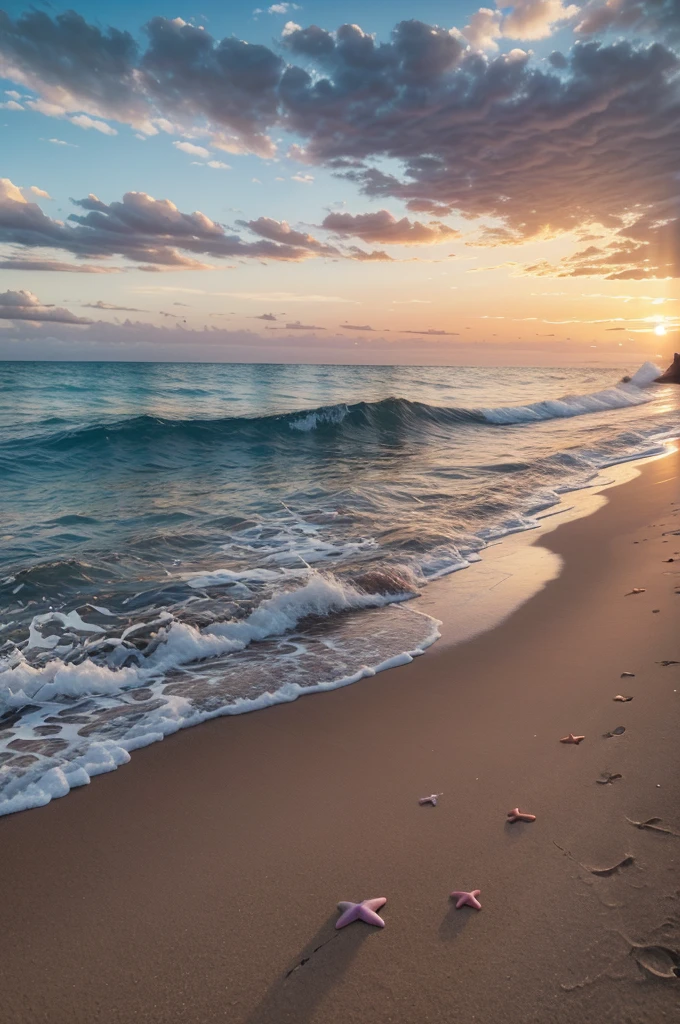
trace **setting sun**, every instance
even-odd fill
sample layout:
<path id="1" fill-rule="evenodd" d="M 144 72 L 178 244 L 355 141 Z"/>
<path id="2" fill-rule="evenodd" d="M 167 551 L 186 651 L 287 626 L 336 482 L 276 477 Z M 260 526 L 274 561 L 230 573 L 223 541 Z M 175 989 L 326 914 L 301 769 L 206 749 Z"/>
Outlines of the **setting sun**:
<path id="1" fill-rule="evenodd" d="M 658 324 L 654 330 L 655 335 L 660 336 L 666 336 L 666 327 L 662 324 Z"/>

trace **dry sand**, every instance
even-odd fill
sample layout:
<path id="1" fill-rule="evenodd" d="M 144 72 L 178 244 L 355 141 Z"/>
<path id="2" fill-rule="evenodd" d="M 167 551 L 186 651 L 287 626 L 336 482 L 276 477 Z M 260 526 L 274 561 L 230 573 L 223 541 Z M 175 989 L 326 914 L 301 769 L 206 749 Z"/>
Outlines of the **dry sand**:
<path id="1" fill-rule="evenodd" d="M 346 688 L 238 718 L 215 720 L 135 754 L 131 765 L 45 807 L 0 821 L 1 1017 L 6 1024 L 161 1024 L 282 1024 L 432 1022 L 656 1024 L 678 1018 L 680 979 L 672 973 L 680 958 L 680 837 L 629 824 L 655 817 L 680 834 L 680 665 L 659 665 L 680 656 L 680 559 L 680 519 L 679 456 L 647 463 L 638 478 L 607 493 L 609 503 L 594 514 L 534 539 L 565 559 L 563 573 L 495 629 L 457 647 L 435 647 L 421 660 Z M 386 895 L 383 931 L 358 923 L 336 933 L 335 902 Z M 449 890 L 481 888 L 482 911 L 452 909 Z M 507 825 L 506 812 L 517 804 L 538 817 L 534 824 Z M 443 791 L 438 807 L 418 806 L 418 797 Z M 587 737 L 579 746 L 558 743 L 570 731 Z M 604 770 L 623 776 L 607 786 L 595 783 Z M 618 693 L 635 697 L 629 704 L 612 701 Z M 602 737 L 622 724 L 624 735 Z M 596 873 L 625 861 L 611 874 Z"/>

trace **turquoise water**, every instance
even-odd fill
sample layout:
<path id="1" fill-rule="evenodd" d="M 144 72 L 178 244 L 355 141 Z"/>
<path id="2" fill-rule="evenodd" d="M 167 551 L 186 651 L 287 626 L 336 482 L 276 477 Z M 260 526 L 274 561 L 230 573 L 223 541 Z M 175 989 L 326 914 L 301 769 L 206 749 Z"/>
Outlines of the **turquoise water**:
<path id="1" fill-rule="evenodd" d="M 417 654 L 436 638 L 436 622 L 410 609 L 407 600 L 430 580 L 478 561 L 490 540 L 538 525 L 538 517 L 568 490 L 587 485 L 603 466 L 663 450 L 664 441 L 678 434 L 678 388 L 649 385 L 650 372 L 628 385 L 616 385 L 625 369 L 518 369 L 171 364 L 3 363 L 0 371 L 0 811 L 35 806 L 128 759 L 130 750 L 209 716 L 252 709 L 351 680 Z"/>

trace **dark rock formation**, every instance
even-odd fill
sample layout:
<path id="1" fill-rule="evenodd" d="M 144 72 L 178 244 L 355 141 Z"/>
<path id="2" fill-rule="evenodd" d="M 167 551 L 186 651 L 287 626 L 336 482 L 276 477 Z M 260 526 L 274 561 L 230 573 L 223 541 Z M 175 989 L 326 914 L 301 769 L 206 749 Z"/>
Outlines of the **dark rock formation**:
<path id="1" fill-rule="evenodd" d="M 663 383 L 673 383 L 680 384 L 680 353 L 675 353 L 673 361 L 664 373 L 656 379 L 656 382 Z"/>

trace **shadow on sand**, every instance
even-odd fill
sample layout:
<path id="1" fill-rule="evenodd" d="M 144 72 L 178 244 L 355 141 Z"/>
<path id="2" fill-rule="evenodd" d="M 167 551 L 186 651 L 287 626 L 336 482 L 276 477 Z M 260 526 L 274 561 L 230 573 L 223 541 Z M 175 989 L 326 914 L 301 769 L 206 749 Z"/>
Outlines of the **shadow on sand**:
<path id="1" fill-rule="evenodd" d="M 456 910 L 455 901 L 451 899 L 449 908 L 447 913 L 442 920 L 438 930 L 441 938 L 448 941 L 455 940 L 466 927 L 471 918 L 479 912 L 469 907 L 463 907 L 459 910 Z"/>
<path id="2" fill-rule="evenodd" d="M 337 916 L 335 912 L 296 956 L 292 958 L 289 966 L 281 976 L 273 982 L 264 997 L 248 1016 L 244 1024 L 306 1024 L 312 1017 L 317 1006 L 341 980 L 365 941 L 379 930 L 359 922 L 337 932 L 334 927 Z"/>

